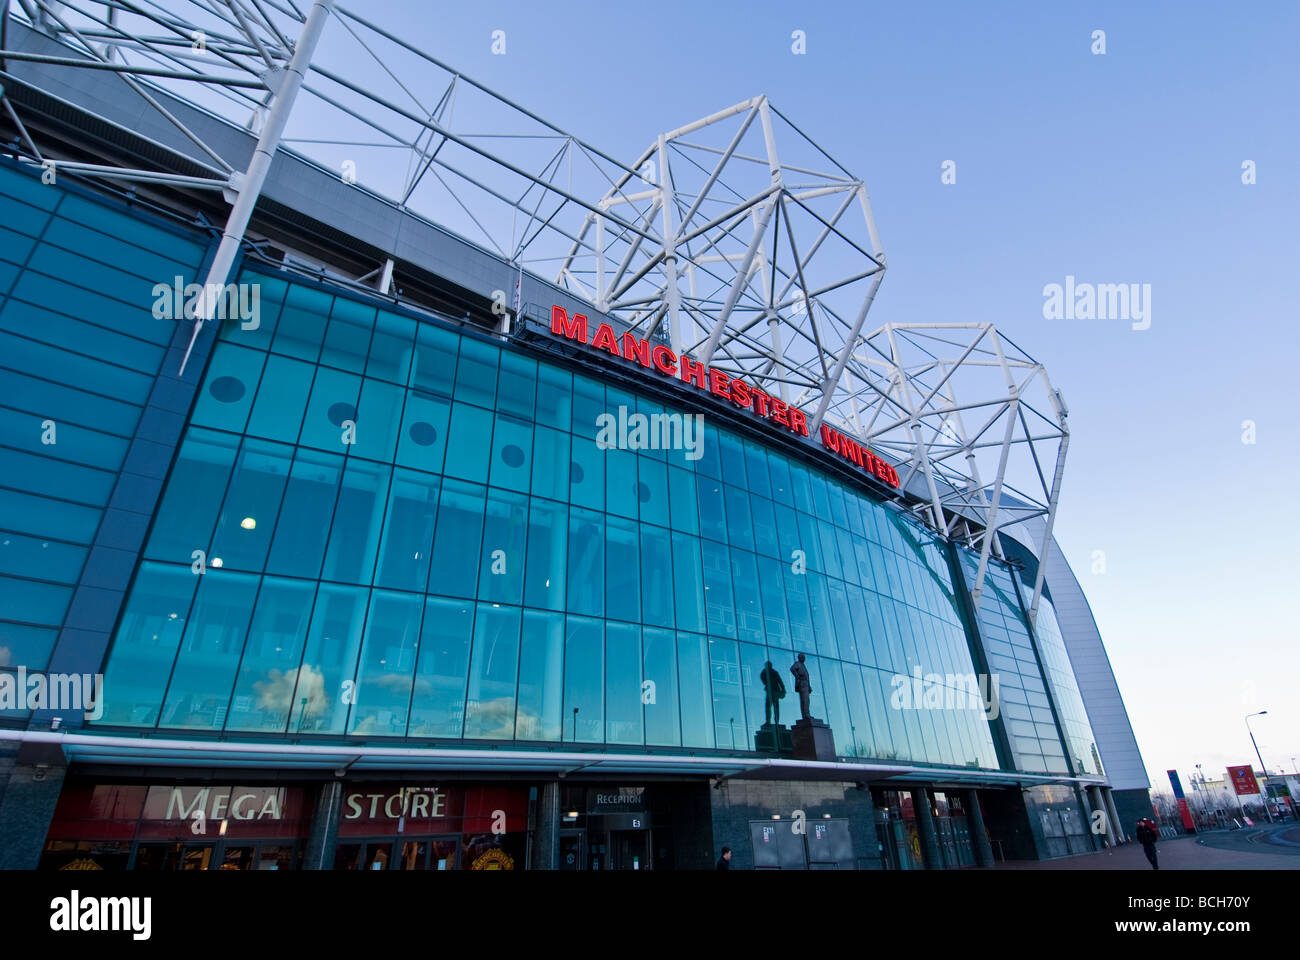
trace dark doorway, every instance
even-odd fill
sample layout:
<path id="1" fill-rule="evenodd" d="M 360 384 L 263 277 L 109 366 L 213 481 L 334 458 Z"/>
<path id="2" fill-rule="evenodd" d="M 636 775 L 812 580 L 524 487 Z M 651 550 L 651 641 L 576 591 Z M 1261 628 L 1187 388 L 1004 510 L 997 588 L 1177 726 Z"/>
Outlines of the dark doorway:
<path id="1" fill-rule="evenodd" d="M 648 855 L 649 845 L 647 831 L 614 831 L 610 833 L 611 869 L 622 870 L 640 870 L 649 868 Z"/>

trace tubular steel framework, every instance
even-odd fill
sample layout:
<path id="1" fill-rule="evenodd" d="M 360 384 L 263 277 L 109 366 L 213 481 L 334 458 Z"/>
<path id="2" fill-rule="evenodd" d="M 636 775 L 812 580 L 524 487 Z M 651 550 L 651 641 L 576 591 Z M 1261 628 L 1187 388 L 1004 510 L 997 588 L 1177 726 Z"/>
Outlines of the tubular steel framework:
<path id="1" fill-rule="evenodd" d="M 86 177 L 220 191 L 231 206 L 191 344 L 215 311 L 215 290 L 225 283 L 276 150 L 292 150 L 356 185 L 481 244 L 518 268 L 553 280 L 641 334 L 759 386 L 806 413 L 812 434 L 825 420 L 893 458 L 903 480 L 899 498 L 943 534 L 963 536 L 981 551 L 976 599 L 1000 528 L 1043 514 L 1050 539 L 1068 441 L 1065 406 L 1043 368 L 987 323 L 865 324 L 887 266 L 866 187 L 761 95 L 656 137 L 633 162 L 625 164 L 458 71 L 391 31 L 330 0 L 302 6 L 292 0 L 122 0 L 71 2 L 5 0 L 3 24 L 19 23 L 47 39 L 44 45 L 0 40 L 0 84 L 19 64 L 109 73 L 181 133 L 206 176 L 59 160 L 58 168 Z M 251 162 L 233 161 L 165 108 L 161 90 L 218 115 L 258 137 Z M 13 151 L 29 163 L 48 166 L 59 145 L 36 143 L 11 98 L 0 96 L 3 112 L 19 134 Z M 394 264 L 391 258 L 360 279 L 388 291 Z M 1043 577 L 1041 563 L 1030 616 L 1036 613 Z"/>

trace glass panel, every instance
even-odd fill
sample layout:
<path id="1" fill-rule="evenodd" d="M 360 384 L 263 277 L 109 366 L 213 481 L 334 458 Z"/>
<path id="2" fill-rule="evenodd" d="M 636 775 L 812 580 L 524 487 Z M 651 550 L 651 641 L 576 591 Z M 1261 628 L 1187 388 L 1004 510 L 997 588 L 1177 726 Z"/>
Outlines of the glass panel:
<path id="1" fill-rule="evenodd" d="M 571 457 L 569 502 L 596 510 L 603 510 L 605 501 L 605 475 L 606 453 L 598 448 L 593 439 L 576 435 L 572 441 Z"/>
<path id="2" fill-rule="evenodd" d="M 619 623 L 608 623 L 606 630 L 606 743 L 641 744 L 643 740 L 640 632 L 639 626 Z"/>
<path id="3" fill-rule="evenodd" d="M 315 591 L 315 583 L 269 578 L 264 578 L 243 654 L 226 724 L 226 730 L 280 732 L 286 730 L 301 657 L 303 639 L 307 632 Z"/>
<path id="4" fill-rule="evenodd" d="M 300 444 L 340 453 L 345 452 L 350 442 L 347 438 L 354 436 L 358 414 L 357 407 L 361 384 L 361 377 L 321 367 L 317 370 L 299 440 Z"/>
<path id="5" fill-rule="evenodd" d="M 562 739 L 564 620 L 563 614 L 525 610 L 523 616 L 519 672 L 520 676 L 515 732 L 515 739 L 557 741 Z"/>
<path id="6" fill-rule="evenodd" d="M 455 399 L 459 402 L 471 403 L 482 407 L 491 408 L 495 405 L 498 360 L 501 351 L 495 346 L 463 335 L 460 346 L 460 353 L 455 382 Z"/>
<path id="7" fill-rule="evenodd" d="M 403 385 L 408 383 L 412 367 L 414 342 L 417 324 L 412 319 L 381 311 L 377 318 L 367 360 L 367 375 Z M 341 301 L 336 301 L 336 315 Z"/>
<path id="8" fill-rule="evenodd" d="M 553 427 L 568 433 L 572 424 L 572 404 L 573 378 L 569 372 L 546 364 L 541 364 L 538 373 L 538 382 L 536 402 L 536 424 Z"/>
<path id="9" fill-rule="evenodd" d="M 373 591 L 348 731 L 359 735 L 404 736 L 407 730 L 408 709 L 412 691 L 412 680 L 416 662 L 423 604 L 421 597 L 411 594 Z"/>
<path id="10" fill-rule="evenodd" d="M 518 417 L 530 423 L 534 420 L 534 402 L 537 389 L 537 361 L 508 351 L 502 353 L 498 381 L 497 411 Z"/>
<path id="11" fill-rule="evenodd" d="M 442 472 L 447 443 L 447 438 L 451 406 L 450 402 L 420 391 L 407 391 L 401 431 L 398 437 L 396 460 L 398 464 L 432 472 Z"/>
<path id="12" fill-rule="evenodd" d="M 468 601 L 428 597 L 424 615 L 418 664 L 413 691 L 409 735 L 415 737 L 460 738 L 462 733 L 466 686 L 474 615 L 473 604 Z"/>
<path id="13" fill-rule="evenodd" d="M 440 328 L 433 323 L 423 322 L 417 325 L 416 342 L 416 356 L 411 378 L 411 385 L 419 390 L 447 397 L 451 396 L 457 360 L 457 355 L 461 338 L 456 334 Z"/>
<path id="14" fill-rule="evenodd" d="M 644 682 L 651 684 L 644 695 L 645 742 L 649 745 L 678 745 L 682 742 L 679 722 L 675 633 L 671 631 L 646 627 L 643 631 Z"/>
<path id="15" fill-rule="evenodd" d="M 258 577 L 230 572 L 214 571 L 203 577 L 173 669 L 159 726 L 219 730 L 224 725 L 232 687 L 258 585 Z"/>
<path id="16" fill-rule="evenodd" d="M 696 537 L 677 532 L 673 536 L 674 550 L 673 573 L 674 577 L 674 602 L 678 627 L 703 631 L 705 627 L 705 595 L 700 550 L 700 542 Z"/>
<path id="17" fill-rule="evenodd" d="M 375 310 L 341 297 L 335 297 L 332 312 L 326 331 L 320 362 L 324 364 L 361 374 L 364 370 L 371 339 Z"/>
<path id="18" fill-rule="evenodd" d="M 193 424 L 212 427 L 238 433 L 243 431 L 259 381 L 266 354 L 227 343 L 220 343 L 215 350 L 204 385 L 198 396 L 192 417 Z"/>
<path id="19" fill-rule="evenodd" d="M 678 632 L 678 668 L 681 712 L 682 742 L 684 746 L 714 748 L 714 740 L 710 667 L 707 642 L 704 636 Z"/>
<path id="20" fill-rule="evenodd" d="M 738 649 L 735 641 L 710 637 L 708 643 L 711 668 L 713 713 L 717 746 L 721 749 L 740 750 L 747 749 L 747 728 L 745 720 Z"/>
<path id="21" fill-rule="evenodd" d="M 705 541 L 701 544 L 705 595 L 709 634 L 734 638 L 736 634 L 735 614 L 731 580 L 730 555 L 726 546 Z"/>
<path id="22" fill-rule="evenodd" d="M 319 575 L 343 471 L 344 459 L 340 456 L 303 449 L 299 449 L 291 469 L 278 520 L 267 566 L 267 572 L 314 578 Z"/>
<path id="23" fill-rule="evenodd" d="M 567 622 L 564 674 L 564 705 L 567 739 L 572 742 L 601 742 L 603 738 L 603 703 L 604 623 L 599 620 L 583 617 L 569 616 Z"/>
<path id="24" fill-rule="evenodd" d="M 567 609 L 572 612 L 601 617 L 604 613 L 604 519 L 602 514 L 574 506 L 570 512 L 569 521 Z"/>
<path id="25" fill-rule="evenodd" d="M 697 488 L 700 531 L 704 536 L 720 542 L 726 542 L 728 538 L 721 482 L 702 476 L 697 476 Z"/>
<path id="26" fill-rule="evenodd" d="M 642 602 L 642 618 L 645 623 L 663 627 L 675 627 L 673 600 L 673 567 L 672 548 L 669 530 L 645 525 L 640 528 L 639 535 L 640 542 Z"/>
<path id="27" fill-rule="evenodd" d="M 289 732 L 343 733 L 349 708 L 348 703 L 355 695 L 355 676 L 369 591 L 360 588 L 321 584 L 301 666 L 297 675 Z"/>
<path id="28" fill-rule="evenodd" d="M 669 468 L 670 517 L 672 529 L 681 534 L 699 534 L 699 510 L 696 491 L 696 475 L 679 469 Z"/>
<path id="29" fill-rule="evenodd" d="M 868 706 L 862 683 L 861 668 L 847 663 L 840 666 L 847 699 L 848 713 L 852 725 L 849 736 L 841 749 L 845 756 L 867 757 L 880 756 L 876 753 L 872 735 L 871 711 Z"/>
<path id="30" fill-rule="evenodd" d="M 391 484 L 375 581 L 377 585 L 422 592 L 428 579 L 429 562 L 432 549 L 440 483 L 437 477 L 405 470 L 396 470 Z"/>
<path id="31" fill-rule="evenodd" d="M 345 470 L 321 578 L 352 583 L 369 584 L 372 578 L 382 529 L 391 469 L 386 466 L 362 460 L 349 458 Z"/>
<path id="32" fill-rule="evenodd" d="M 503 487 L 523 493 L 528 493 L 531 472 L 533 429 L 529 423 L 498 414 L 492 439 L 492 455 L 490 467 L 491 483 L 495 486 Z"/>
<path id="33" fill-rule="evenodd" d="M 506 608 L 493 604 L 479 604 L 476 618 L 474 644 L 470 667 L 466 707 L 465 738 L 509 740 L 514 738 L 516 675 L 518 661 L 520 626 L 520 611 L 516 608 Z"/>
<path id="34" fill-rule="evenodd" d="M 182 633 L 186 625 L 189 605 L 199 579 L 188 566 L 174 566 L 145 562 L 140 567 L 121 623 L 116 633 L 104 679 L 104 689 L 114 692 L 104 700 L 103 724 L 154 727 Z"/>
<path id="35" fill-rule="evenodd" d="M 487 483 L 489 459 L 493 447 L 487 441 L 493 428 L 494 417 L 489 411 L 459 403 L 453 404 L 448 434 L 448 444 L 444 468 L 445 475 L 480 483 Z"/>
<path id="36" fill-rule="evenodd" d="M 487 495 L 478 598 L 503 603 L 518 604 L 522 601 L 525 559 L 525 543 L 528 515 L 528 497 L 502 490 L 491 490 Z"/>
<path id="37" fill-rule="evenodd" d="M 634 519 L 638 516 L 637 465 L 637 455 L 631 452 L 615 449 L 605 450 L 606 468 L 606 510 L 611 514 Z"/>
<path id="38" fill-rule="evenodd" d="M 747 552 L 733 548 L 731 552 L 731 561 L 737 633 L 739 639 L 761 644 L 765 641 L 763 609 L 760 600 L 758 573 L 755 558 Z"/>
<path id="39" fill-rule="evenodd" d="M 524 601 L 527 606 L 561 611 L 565 608 L 568 522 L 568 511 L 565 505 L 537 499 L 532 499 L 528 527 Z"/>
<path id="40" fill-rule="evenodd" d="M 609 515 L 606 525 L 605 578 L 606 596 L 605 611 L 608 618 L 637 622 L 641 619 L 639 560 L 639 531 L 637 522 Z"/>
<path id="41" fill-rule="evenodd" d="M 231 569 L 262 571 L 292 461 L 293 447 L 248 438 L 239 456 L 212 541 L 210 561 L 215 567 L 219 558 L 222 566 Z"/>
<path id="42" fill-rule="evenodd" d="M 445 480 L 443 486 L 439 506 L 430 571 L 429 592 L 471 598 L 475 597 L 479 578 L 479 561 L 484 519 L 484 489 L 479 486 L 455 480 Z"/>
<path id="43" fill-rule="evenodd" d="M 767 706 L 766 688 L 763 679 L 763 672 L 770 662 L 767 649 L 759 644 L 740 643 L 741 689 L 747 721 L 747 740 L 742 749 L 756 749 L 755 737 L 764 723 L 773 719 L 771 711 Z M 779 717 L 780 706 L 787 701 L 776 699 L 776 716 Z M 780 670 L 773 664 L 771 668 L 779 676 Z M 787 715 L 786 722 L 790 723 L 791 717 Z M 797 711 L 797 695 L 794 704 Z"/>
<path id="44" fill-rule="evenodd" d="M 789 650 L 791 643 L 784 594 L 784 582 L 783 569 L 787 569 L 781 561 L 760 557 L 757 561 L 760 573 L 760 579 L 758 585 L 764 616 L 765 635 L 768 643 L 779 648 Z"/>
<path id="45" fill-rule="evenodd" d="M 317 360 L 326 325 L 325 317 L 329 314 L 332 298 L 329 294 L 297 284 L 291 284 L 288 290 L 284 307 L 281 312 L 272 346 L 273 351 L 313 362 Z"/>
<path id="46" fill-rule="evenodd" d="M 367 378 L 363 384 L 357 417 L 357 427 L 351 454 L 387 463 L 392 461 L 402 418 L 402 407 L 405 391 L 394 385 Z"/>
<path id="47" fill-rule="evenodd" d="M 569 497 L 570 473 L 570 434 L 539 427 L 533 432 L 534 454 L 532 460 L 532 492 L 535 497 L 544 497 L 560 501 L 567 501 Z"/>
<path id="48" fill-rule="evenodd" d="M 194 550 L 208 551 L 217 514 L 223 500 L 238 446 L 238 438 L 200 429 L 191 429 L 182 446 L 157 513 L 146 556 L 189 564 Z"/>
<path id="49" fill-rule="evenodd" d="M 296 442 L 305 414 L 307 402 L 313 382 L 314 368 L 311 364 L 271 354 L 267 359 L 265 373 L 262 378 L 247 429 L 248 433 L 288 443 Z"/>

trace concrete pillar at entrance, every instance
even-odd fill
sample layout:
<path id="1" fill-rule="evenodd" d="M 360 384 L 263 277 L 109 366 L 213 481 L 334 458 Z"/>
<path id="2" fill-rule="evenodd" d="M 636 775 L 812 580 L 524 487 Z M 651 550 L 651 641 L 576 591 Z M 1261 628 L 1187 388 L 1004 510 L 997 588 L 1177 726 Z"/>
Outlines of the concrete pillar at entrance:
<path id="1" fill-rule="evenodd" d="M 924 788 L 914 788 L 911 792 L 924 864 L 927 869 L 943 869 L 944 865 L 939 848 L 936 828 L 931 807 L 932 801 L 931 790 Z"/>
<path id="2" fill-rule="evenodd" d="M 1111 828 L 1114 832 L 1113 837 L 1114 842 L 1118 844 L 1126 841 L 1126 834 L 1125 825 L 1120 822 L 1118 812 L 1113 800 L 1113 790 L 1108 787 L 1101 790 L 1109 815 Z"/>
<path id="3" fill-rule="evenodd" d="M 343 784 L 337 780 L 322 784 L 315 807 L 303 862 L 303 870 L 332 870 L 334 866 L 335 851 L 342 804 Z"/>
<path id="4" fill-rule="evenodd" d="M 994 857 L 987 833 L 977 790 L 972 788 L 964 791 L 964 798 L 967 811 L 968 824 L 976 865 L 982 867 L 993 867 Z"/>
<path id="5" fill-rule="evenodd" d="M 542 785 L 539 791 L 539 795 L 534 856 L 532 861 L 534 869 L 549 870 L 558 870 L 558 834 L 561 814 L 560 809 L 560 785 L 558 781 L 551 781 Z"/>
<path id="6" fill-rule="evenodd" d="M 1086 789 L 1092 811 L 1102 811 L 1104 831 L 1100 836 L 1104 847 L 1114 845 L 1115 840 L 1113 831 L 1114 827 L 1110 822 L 1111 816 L 1103 798 L 1101 788 L 1097 786 L 1091 786 Z"/>
<path id="7" fill-rule="evenodd" d="M 1094 799 L 1087 787 L 1076 786 L 1075 791 L 1084 813 L 1084 828 L 1087 832 L 1090 848 L 1094 850 L 1099 849 L 1099 839 L 1099 835 L 1092 832 L 1092 828 L 1094 804 Z"/>
<path id="8" fill-rule="evenodd" d="M 8 782 L 2 793 L 3 801 L 0 805 L 0 869 L 32 870 L 37 868 L 62 787 L 66 771 L 61 748 L 53 745 L 23 744 L 16 752 L 0 757 L 0 776 L 4 776 L 8 766 Z"/>

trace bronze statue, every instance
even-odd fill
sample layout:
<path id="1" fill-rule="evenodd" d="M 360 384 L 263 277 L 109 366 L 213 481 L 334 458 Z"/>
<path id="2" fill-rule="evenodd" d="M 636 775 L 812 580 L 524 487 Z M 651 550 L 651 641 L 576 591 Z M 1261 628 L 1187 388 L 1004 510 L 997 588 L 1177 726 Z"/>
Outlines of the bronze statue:
<path id="1" fill-rule="evenodd" d="M 778 672 L 768 660 L 760 674 L 760 679 L 765 688 L 765 725 L 772 723 L 779 725 L 779 700 L 786 695 L 785 686 Z"/>
<path id="2" fill-rule="evenodd" d="M 810 712 L 810 695 L 812 691 L 809 672 L 805 664 L 805 653 L 799 653 L 797 661 L 791 666 L 791 672 L 795 679 L 795 690 L 799 694 L 802 717 L 805 721 L 813 719 Z"/>

